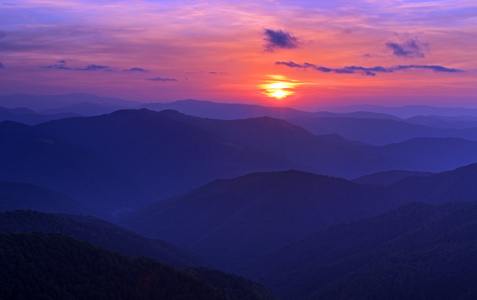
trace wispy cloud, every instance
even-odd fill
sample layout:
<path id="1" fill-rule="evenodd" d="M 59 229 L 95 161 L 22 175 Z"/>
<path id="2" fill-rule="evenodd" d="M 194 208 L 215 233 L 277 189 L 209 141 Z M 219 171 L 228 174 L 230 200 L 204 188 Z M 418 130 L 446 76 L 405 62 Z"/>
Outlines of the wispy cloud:
<path id="1" fill-rule="evenodd" d="M 64 60 L 60 60 L 56 61 L 56 64 L 54 64 L 46 66 L 42 66 L 39 68 L 50 69 L 67 70 L 73 70 L 73 68 L 66 66 L 66 61 Z"/>
<path id="2" fill-rule="evenodd" d="M 67 62 L 64 60 L 59 60 L 54 64 L 46 66 L 42 66 L 39 68 L 50 69 L 64 70 L 83 71 L 113 71 L 115 70 L 111 67 L 104 65 L 91 64 L 84 67 L 77 67 L 75 68 L 67 66 Z"/>
<path id="3" fill-rule="evenodd" d="M 139 67 L 135 67 L 131 68 L 124 71 L 135 72 L 148 72 L 147 70 Z"/>
<path id="4" fill-rule="evenodd" d="M 413 58 L 417 57 L 424 58 L 425 56 L 423 50 L 429 46 L 425 43 L 420 42 L 416 39 L 410 39 L 402 43 L 390 42 L 386 42 L 386 47 L 392 51 L 394 56 L 408 58 Z"/>
<path id="5" fill-rule="evenodd" d="M 4 66 L 0 61 L 0 68 L 4 68 Z"/>
<path id="6" fill-rule="evenodd" d="M 274 62 L 278 65 L 283 65 L 294 68 L 299 68 L 308 69 L 308 68 L 327 73 L 348 74 L 352 74 L 359 73 L 368 76 L 376 76 L 376 73 L 391 73 L 396 71 L 414 69 L 423 69 L 432 70 L 435 72 L 445 72 L 449 73 L 462 72 L 464 71 L 462 70 L 451 68 L 447 68 L 442 66 L 436 65 L 400 65 L 392 67 L 387 67 L 377 66 L 373 67 L 351 66 L 347 66 L 340 68 L 331 68 L 320 66 L 306 62 L 302 64 L 298 64 L 292 61 L 288 62 Z"/>
<path id="7" fill-rule="evenodd" d="M 153 77 L 155 78 L 150 78 L 146 80 L 155 81 L 165 82 L 170 81 L 178 81 L 177 79 L 171 78 Z"/>
<path id="8" fill-rule="evenodd" d="M 266 44 L 264 46 L 265 50 L 269 52 L 273 52 L 277 48 L 291 49 L 299 47 L 298 39 L 286 31 L 280 30 L 265 29 L 264 31 Z"/>
<path id="9" fill-rule="evenodd" d="M 84 71 L 97 71 L 99 70 L 110 71 L 114 70 L 110 67 L 105 65 L 100 65 L 92 64 L 82 68 L 76 68 L 73 70 Z"/>

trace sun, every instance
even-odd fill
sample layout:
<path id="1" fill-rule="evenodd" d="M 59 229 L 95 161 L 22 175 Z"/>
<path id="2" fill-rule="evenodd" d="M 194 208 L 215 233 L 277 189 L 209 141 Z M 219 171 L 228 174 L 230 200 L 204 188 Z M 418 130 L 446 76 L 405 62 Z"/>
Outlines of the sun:
<path id="1" fill-rule="evenodd" d="M 277 100 L 282 100 L 287 97 L 295 94 L 294 88 L 301 84 L 296 80 L 292 80 L 288 79 L 284 76 L 280 75 L 267 75 L 268 79 L 263 83 L 258 86 L 261 88 L 263 94 L 264 94 L 268 97 L 273 98 Z"/>
<path id="2" fill-rule="evenodd" d="M 268 95 L 277 99 L 281 99 L 286 97 L 291 94 L 293 94 L 289 91 L 286 91 L 279 89 L 272 92 Z"/>

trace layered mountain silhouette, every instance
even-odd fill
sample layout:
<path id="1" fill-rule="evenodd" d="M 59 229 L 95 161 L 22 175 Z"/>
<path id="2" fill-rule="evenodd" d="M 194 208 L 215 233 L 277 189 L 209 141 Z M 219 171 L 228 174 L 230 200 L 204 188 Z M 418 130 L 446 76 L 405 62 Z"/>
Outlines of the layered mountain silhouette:
<path id="1" fill-rule="evenodd" d="M 458 129 L 469 128 L 473 128 L 477 127 L 477 116 L 469 116 L 465 115 L 459 116 L 460 115 L 454 116 L 443 116 L 435 115 L 425 116 L 420 115 L 405 119 L 405 121 L 409 123 L 422 125 L 431 127 L 440 128 L 454 128 Z"/>
<path id="2" fill-rule="evenodd" d="M 312 118 L 310 119 L 287 119 L 291 122 L 308 130 L 313 133 L 318 135 L 334 133 L 338 134 L 349 140 L 362 142 L 374 145 L 382 145 L 401 142 L 414 138 L 424 137 L 441 138 L 445 138 L 449 137 L 460 138 L 477 141 L 477 127 L 459 129 L 451 128 L 438 128 L 409 123 L 402 120 L 381 119 L 359 118 Z"/>
<path id="3" fill-rule="evenodd" d="M 0 107 L 0 121 L 10 121 L 22 123 L 32 125 L 44 122 L 51 120 L 64 118 L 73 116 L 75 115 L 70 113 L 56 114 L 40 114 L 35 112 L 30 109 L 26 108 L 8 108 Z"/>
<path id="4" fill-rule="evenodd" d="M 142 257 L 134 259 L 102 248 L 96 247 L 86 242 L 57 234 L 33 233 L 0 233 L 0 266 L 0 278 L 1 282 L 0 291 L 2 298 L 34 299 L 43 298 L 68 299 L 230 299 L 276 299 L 272 294 L 259 285 L 239 277 L 221 272 L 202 269 L 189 271 L 158 262 L 152 259 Z"/>
<path id="5" fill-rule="evenodd" d="M 470 299 L 477 296 L 476 283 L 477 262 L 474 257 L 477 252 L 477 245 L 475 241 L 477 202 L 454 202 L 438 205 L 412 203 L 377 216 L 351 223 L 338 225 L 319 231 L 305 239 L 269 253 L 255 260 L 241 266 L 242 273 L 263 283 L 285 299 L 464 299 Z"/>
<path id="6" fill-rule="evenodd" d="M 77 144 L 40 133 L 36 128 L 17 123 L 5 121 L 0 124 L 0 180 L 4 181 L 29 183 L 39 185 L 70 196 L 81 204 L 90 208 L 112 212 L 133 208 L 135 202 L 137 207 L 152 200 L 134 182 L 132 178 L 108 160 Z"/>
<path id="7" fill-rule="evenodd" d="M 57 109 L 77 105 L 83 103 L 92 103 L 117 109 L 135 107 L 140 103 L 116 98 L 106 97 L 101 97 L 90 94 L 78 93 L 73 94 L 47 95 L 15 94 L 9 95 L 0 95 L 0 106 L 11 108 L 26 107 L 38 112 L 42 112 L 51 109 Z M 79 112 L 65 110 L 61 112 L 75 113 Z"/>
<path id="8" fill-rule="evenodd" d="M 39 211 L 56 213 L 61 212 L 65 213 L 88 214 L 94 213 L 94 211 L 80 204 L 64 194 L 56 192 L 50 189 L 33 184 L 13 182 L 0 182 L 0 211 L 24 209 L 30 209 Z"/>
<path id="9" fill-rule="evenodd" d="M 475 119 L 477 115 L 475 109 L 455 108 L 443 108 L 424 106 L 382 107 L 372 106 L 361 106 L 337 109 L 338 108 L 329 108 L 333 111 L 308 112 L 284 107 L 269 107 L 256 105 L 216 103 L 208 101 L 183 100 L 170 103 L 157 103 L 145 104 L 141 106 L 158 111 L 169 109 L 177 110 L 183 113 L 204 118 L 221 119 L 242 119 L 266 116 L 286 120 L 307 130 L 316 135 L 333 134 L 338 134 L 349 140 L 362 142 L 377 145 L 402 142 L 409 139 L 421 137 L 427 137 L 442 138 L 451 137 L 477 140 L 477 123 Z"/>
<path id="10" fill-rule="evenodd" d="M 149 239 L 136 234 L 116 225 L 95 217 L 69 214 L 51 214 L 33 211 L 18 210 L 0 213 L 0 232 L 27 232 L 60 233 L 67 236 L 90 242 L 91 244 L 113 250 L 131 257 L 145 256 L 156 259 L 161 262 L 181 266 L 201 266 L 206 265 L 204 260 L 189 252 L 163 241 L 155 239 Z"/>
<path id="11" fill-rule="evenodd" d="M 433 174 L 428 172 L 421 172 L 402 170 L 390 170 L 392 171 L 387 171 L 375 173 L 359 177 L 352 180 L 354 182 L 362 184 L 377 184 L 386 185 L 394 183 L 404 178 L 414 176 L 425 176 Z"/>
<path id="12" fill-rule="evenodd" d="M 475 225 L 477 190 L 477 120 L 475 110 L 422 107 L 382 108 L 309 112 L 283 107 L 218 103 L 191 100 L 145 104 L 84 94 L 52 96 L 24 95 L 0 96 L 0 120 L 11 120 L 0 123 L 0 211 L 10 210 L 0 214 L 0 232 L 44 232 L 65 234 L 0 234 L 0 252 L 7 255 L 0 269 L 0 297 L 112 298 L 259 299 L 274 299 L 271 294 L 258 285 L 239 277 L 204 268 L 181 269 L 144 258 L 134 259 L 129 257 L 148 256 L 169 264 L 192 266 L 205 264 L 201 257 L 211 265 L 261 282 L 285 299 L 431 299 L 475 298 Z M 103 220 L 120 221 L 128 230 Z M 63 118 L 63 113 L 88 116 Z M 17 211 L 13 209 L 31 209 L 47 212 Z M 122 255 L 95 246 L 113 249 Z"/>
<path id="13" fill-rule="evenodd" d="M 187 191 L 217 178 L 232 177 L 256 171 L 267 170 L 277 170 L 290 168 L 292 164 L 273 155 L 226 140 L 200 128 L 164 117 L 162 113 L 144 110 L 126 110 L 118 111 L 112 114 L 95 117 L 65 119 L 44 123 L 34 127 L 44 134 L 74 142 L 104 158 L 109 160 L 123 170 L 132 175 L 135 180 L 140 183 L 142 188 L 158 199 Z"/>
<path id="14" fill-rule="evenodd" d="M 377 147 L 353 143 L 337 135 L 316 136 L 301 128 L 285 121 L 267 117 L 238 120 L 215 120 L 188 116 L 174 111 L 156 112 L 142 109 L 138 110 L 123 110 L 102 116 L 69 118 L 42 123 L 33 127 L 11 122 L 0 123 L 0 150 L 4 164 L 0 171 L 0 180 L 37 184 L 65 194 L 84 205 L 113 214 L 130 211 L 157 200 L 189 191 L 218 178 L 230 178 L 257 171 L 275 171 L 293 169 L 351 179 L 373 173 L 392 170 L 403 170 L 429 172 L 440 172 L 477 161 L 477 142 L 453 138 L 438 139 L 432 138 L 419 138 L 401 143 Z"/>
<path id="15" fill-rule="evenodd" d="M 413 201 L 436 203 L 477 200 L 477 188 L 473 181 L 477 173 L 477 163 L 451 171 L 432 175 L 407 177 L 390 185 L 361 185 L 346 180 L 296 171 L 251 174 L 233 179 L 216 181 L 185 194 L 164 200 L 143 209 L 125 219 L 125 226 L 150 237 L 160 238 L 198 253 L 214 265 L 228 270 L 247 259 L 297 240 L 317 230 L 330 225 L 357 220 L 363 217 L 374 215 Z"/>
<path id="16" fill-rule="evenodd" d="M 172 111 L 164 111 L 160 113 L 175 120 L 176 120 L 197 126 L 218 135 L 223 138 L 265 151 L 293 162 L 302 170 L 346 178 L 382 171 L 403 169 L 404 170 L 438 172 L 453 169 L 465 165 L 477 162 L 477 142 L 454 138 L 416 138 L 400 143 L 391 144 L 379 147 L 365 146 L 351 142 L 336 134 L 332 134 L 316 136 L 302 128 L 285 121 L 268 117 L 264 117 L 239 120 L 226 120 L 208 119 L 193 117 Z"/>
<path id="17" fill-rule="evenodd" d="M 194 251 L 216 266 L 227 269 L 246 259 L 304 237 L 318 229 L 330 225 L 366 216 L 378 211 L 383 211 L 390 205 L 380 197 L 381 190 L 353 183 L 346 180 L 296 171 L 251 174 L 229 180 L 218 180 L 185 194 L 161 201 L 145 208 L 126 219 L 124 225 L 147 236 L 157 237 Z"/>

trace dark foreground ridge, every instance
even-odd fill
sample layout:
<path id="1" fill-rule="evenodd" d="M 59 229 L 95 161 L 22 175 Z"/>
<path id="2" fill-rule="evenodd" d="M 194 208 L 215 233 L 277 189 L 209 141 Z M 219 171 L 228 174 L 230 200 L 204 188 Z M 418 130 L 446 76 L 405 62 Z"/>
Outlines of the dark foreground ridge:
<path id="1" fill-rule="evenodd" d="M 206 300 L 223 299 L 275 299 L 270 293 L 251 282 L 234 276 L 221 273 L 217 286 L 206 269 L 192 272 L 155 261 L 144 257 L 133 259 L 105 249 L 96 247 L 84 242 L 58 234 L 32 233 L 0 233 L 0 283 L 0 298 L 5 299 L 161 299 L 202 299 Z M 207 273 L 206 279 L 201 279 L 201 272 Z M 248 298 L 239 298 L 235 295 L 246 295 Z"/>

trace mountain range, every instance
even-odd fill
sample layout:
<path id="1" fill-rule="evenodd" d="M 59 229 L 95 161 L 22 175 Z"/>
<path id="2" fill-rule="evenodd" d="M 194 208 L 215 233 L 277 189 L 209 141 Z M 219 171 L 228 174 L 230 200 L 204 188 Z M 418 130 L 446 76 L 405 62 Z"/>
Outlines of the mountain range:
<path id="1" fill-rule="evenodd" d="M 51 96 L 15 95 L 0 98 L 0 134 L 0 212 L 0 239 L 0 281 L 0 297 L 88 298 L 245 299 L 276 299 L 259 284 L 222 271 L 233 272 L 262 284 L 284 299 L 472 299 L 476 297 L 475 224 L 477 192 L 477 115 L 474 109 L 418 107 L 362 107 L 310 112 L 291 108 L 185 100 L 168 103 L 144 103 L 84 94 Z"/>
<path id="2" fill-rule="evenodd" d="M 350 179 L 378 172 L 397 170 L 425 172 L 440 172 L 477 162 L 477 142 L 455 138 L 417 138 L 400 143 L 381 146 L 372 146 L 351 142 L 336 134 L 317 136 L 302 128 L 286 121 L 269 117 L 262 117 L 239 120 L 222 120 L 193 117 L 169 110 L 158 112 L 141 109 L 137 110 L 122 110 L 99 116 L 66 118 L 30 126 L 7 121 L 0 123 L 0 150 L 3 166 L 0 170 L 0 180 L 36 184 L 63 193 L 85 206 L 117 216 L 164 198 L 184 193 L 219 178 L 231 178 L 255 172 L 288 170 L 292 169 Z"/>
<path id="3" fill-rule="evenodd" d="M 217 103 L 208 101 L 188 100 L 182 100 L 166 103 L 142 103 L 114 98 L 109 98 L 86 94 L 73 94 L 46 96 L 18 94 L 0 96 L 0 106 L 7 108 L 12 112 L 17 108 L 24 112 L 27 108 L 39 113 L 23 115 L 9 113 L 5 116 L 0 109 L 0 120 L 11 120 L 33 125 L 40 122 L 75 115 L 91 116 L 110 113 L 119 109 L 133 109 L 146 108 L 158 111 L 170 109 L 179 111 L 183 113 L 204 118 L 223 119 L 242 119 L 266 116 L 286 120 L 311 132 L 318 135 L 336 133 L 350 140 L 379 145 L 401 142 L 412 138 L 423 137 L 433 137 L 437 138 L 452 137 L 477 140 L 477 114 L 475 109 L 421 106 L 386 107 L 372 106 L 365 106 L 334 108 L 323 108 L 319 111 L 306 111 L 285 107 L 227 103 Z"/>
<path id="4" fill-rule="evenodd" d="M 257 280 L 285 299 L 445 299 L 471 299 L 477 295 L 475 287 L 477 245 L 475 241 L 477 206 L 475 202 L 454 202 L 439 205 L 419 203 L 412 203 L 382 214 L 355 222 L 335 226 L 321 230 L 304 239 L 245 263 L 239 269 L 250 278 Z"/>
<path id="5" fill-rule="evenodd" d="M 0 295 L 7 299 L 37 299 L 41 298 L 70 299 L 195 299 L 258 299 L 277 299 L 272 294 L 259 285 L 245 279 L 218 271 L 202 269 L 190 271 L 158 262 L 152 259 L 143 257 L 131 258 L 85 242 L 58 234 L 35 233 L 0 233 L 0 280 Z"/>
<path id="6" fill-rule="evenodd" d="M 205 266 L 207 262 L 192 253 L 158 239 L 149 239 L 129 231 L 119 226 L 95 217 L 71 214 L 58 214 L 46 213 L 29 210 L 16 210 L 0 213 L 0 232 L 8 232 L 15 233 L 19 232 L 30 233 L 34 232 L 53 233 L 58 233 L 81 240 L 87 241 L 93 245 L 103 247 L 123 254 L 132 257 L 146 256 L 157 260 L 161 262 L 185 267 L 196 266 Z"/>
<path id="7" fill-rule="evenodd" d="M 132 199 L 139 205 L 150 200 L 147 194 L 141 190 L 131 177 L 109 161 L 107 157 L 102 157 L 77 144 L 43 134 L 33 127 L 8 121 L 0 123 L 0 181 L 29 183 L 45 187 L 64 194 L 81 204 L 89 208 L 114 214 L 126 207 L 131 207 Z"/>
<path id="8" fill-rule="evenodd" d="M 214 266 L 230 271 L 245 260 L 255 258 L 259 255 L 306 237 L 316 231 L 330 225 L 357 220 L 364 217 L 371 216 L 413 201 L 436 203 L 477 200 L 477 191 L 473 179 L 477 174 L 477 163 L 451 171 L 423 176 L 406 177 L 390 185 L 376 185 L 358 184 L 342 179 L 295 171 L 250 174 L 233 179 L 218 180 L 185 194 L 160 201 L 133 214 L 123 221 L 124 226 L 147 236 L 162 239 L 195 252 L 202 256 Z"/>

